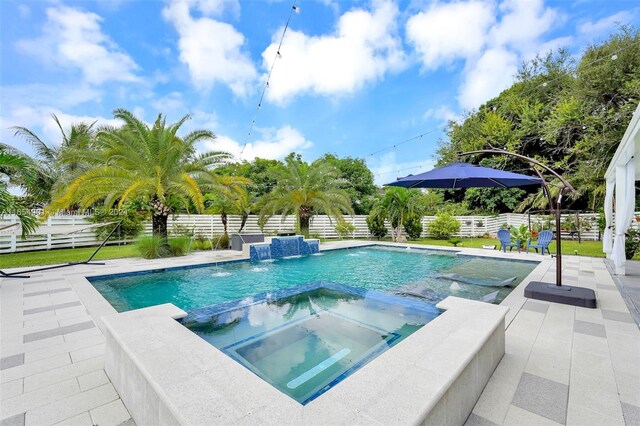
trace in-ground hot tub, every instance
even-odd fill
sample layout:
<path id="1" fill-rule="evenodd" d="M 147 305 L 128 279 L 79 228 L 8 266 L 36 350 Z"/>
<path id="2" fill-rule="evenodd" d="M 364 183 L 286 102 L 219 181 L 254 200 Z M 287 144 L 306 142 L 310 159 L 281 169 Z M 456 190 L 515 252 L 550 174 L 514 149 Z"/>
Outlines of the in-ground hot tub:
<path id="1" fill-rule="evenodd" d="M 435 305 L 373 291 L 369 291 L 327 282 L 318 282 L 273 293 L 265 293 L 249 298 L 192 311 L 182 322 L 186 327 L 284 393 L 302 404 L 306 404 L 324 393 L 376 357 L 412 334 L 440 314 Z"/>

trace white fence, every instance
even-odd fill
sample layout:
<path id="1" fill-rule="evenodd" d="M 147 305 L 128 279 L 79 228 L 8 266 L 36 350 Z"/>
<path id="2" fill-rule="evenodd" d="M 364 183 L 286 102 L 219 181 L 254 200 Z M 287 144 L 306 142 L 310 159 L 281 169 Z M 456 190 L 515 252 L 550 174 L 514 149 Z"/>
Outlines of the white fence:
<path id="1" fill-rule="evenodd" d="M 0 253 L 7 253 L 19 251 L 42 250 L 58 248 L 71 248 L 97 245 L 99 242 L 93 230 L 85 230 L 72 234 L 55 234 L 31 235 L 24 239 L 19 236 L 0 234 Z M 494 236 L 503 225 L 515 226 L 528 225 L 528 215 L 524 214 L 507 213 L 494 216 L 455 216 L 461 225 L 458 237 L 472 237 L 481 236 L 486 233 Z M 169 219 L 169 233 L 175 233 L 185 229 L 197 234 L 209 237 L 223 233 L 223 225 L 219 215 L 180 215 Z M 323 238 L 337 238 L 338 234 L 335 230 L 335 221 L 324 215 L 317 215 L 311 219 L 310 233 Z M 262 231 L 268 234 L 295 228 L 295 218 L 291 215 L 282 220 L 280 216 L 274 216 L 265 225 Z M 599 240 L 599 234 L 596 222 L 597 214 L 580 214 L 580 220 L 589 224 L 581 233 L 581 238 L 585 240 Z M 45 225 L 78 225 L 88 223 L 86 216 L 72 215 L 50 217 Z M 366 222 L 366 216 L 345 217 L 346 221 L 351 223 L 357 228 L 351 237 L 358 238 L 369 238 L 370 234 Z M 249 233 L 262 232 L 258 223 L 258 216 L 252 215 L 248 219 L 242 232 Z M 239 216 L 228 216 L 228 230 L 230 234 L 238 231 L 241 220 Z M 422 237 L 428 237 L 428 224 L 435 219 L 434 215 L 422 217 L 423 230 Z M 0 228 L 8 224 L 17 222 L 17 217 L 8 215 L 0 218 Z M 531 217 L 531 223 L 543 222 L 546 217 Z M 145 223 L 145 233 L 151 234 L 151 223 Z M 571 235 L 563 233 L 563 238 Z M 572 217 L 576 215 L 568 215 L 563 217 Z M 633 222 L 636 227 L 639 223 Z"/>

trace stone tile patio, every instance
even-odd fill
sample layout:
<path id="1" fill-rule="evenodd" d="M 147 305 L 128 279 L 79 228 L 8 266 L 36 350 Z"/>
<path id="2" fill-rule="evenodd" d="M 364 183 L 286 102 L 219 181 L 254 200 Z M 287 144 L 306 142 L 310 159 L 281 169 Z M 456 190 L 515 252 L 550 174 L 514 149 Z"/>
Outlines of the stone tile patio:
<path id="1" fill-rule="evenodd" d="M 566 256 L 563 276 L 567 284 L 577 284 L 594 289 L 598 295 L 599 309 L 588 309 L 524 299 L 522 285 L 513 291 L 503 303 L 511 309 L 507 317 L 506 353 L 483 392 L 466 424 L 471 425 L 539 425 L 640 424 L 640 331 L 602 259 Z M 0 279 L 0 317 L 1 321 L 0 360 L 0 425 L 35 425 L 56 424 L 105 426 L 134 423 L 104 371 L 104 339 L 98 318 L 115 310 L 84 280 L 85 275 L 106 274 L 238 259 L 239 253 L 199 253 L 178 259 L 155 261 L 128 259 L 107 261 L 105 265 L 80 266 L 34 274 L 31 279 Z M 553 282 L 555 274 L 553 261 L 546 257 L 527 279 Z M 543 260 L 543 256 L 465 249 L 465 253 L 489 256 Z M 323 249 L 360 245 L 364 243 L 343 241 L 323 245 Z"/>

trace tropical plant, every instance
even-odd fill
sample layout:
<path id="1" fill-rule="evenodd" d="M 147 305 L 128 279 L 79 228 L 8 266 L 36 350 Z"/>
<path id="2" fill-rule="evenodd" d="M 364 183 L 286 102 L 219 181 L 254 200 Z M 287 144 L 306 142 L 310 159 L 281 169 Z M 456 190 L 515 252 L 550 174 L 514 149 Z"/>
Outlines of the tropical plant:
<path id="1" fill-rule="evenodd" d="M 521 224 L 519 227 L 511 229 L 511 242 L 519 242 L 520 247 L 524 247 L 527 240 L 531 237 L 531 233 L 527 225 Z"/>
<path id="2" fill-rule="evenodd" d="M 0 217 L 6 214 L 15 214 L 21 225 L 21 233 L 23 237 L 37 229 L 39 223 L 37 219 L 29 210 L 22 199 L 10 193 L 8 189 L 8 182 L 16 184 L 26 184 L 32 176 L 31 171 L 31 164 L 26 158 L 5 151 L 5 145 L 0 145 Z"/>
<path id="3" fill-rule="evenodd" d="M 206 212 L 216 214 L 220 214 L 223 225 L 224 234 L 228 234 L 228 215 L 238 215 L 242 218 L 238 232 L 242 232 L 250 215 L 256 207 L 255 197 L 244 188 L 240 187 L 236 187 L 231 189 L 220 192 L 216 194 L 205 194 L 205 200 Z M 250 183 L 247 179 L 245 182 Z"/>
<path id="4" fill-rule="evenodd" d="M 387 229 L 385 225 L 385 217 L 377 212 L 372 212 L 367 216 L 366 220 L 369 232 L 379 240 L 387 235 Z"/>
<path id="5" fill-rule="evenodd" d="M 324 161 L 318 160 L 310 164 L 304 162 L 293 154 L 285 158 L 285 166 L 275 171 L 277 184 L 271 192 L 263 196 L 261 203 L 260 217 L 267 219 L 279 213 L 284 217 L 289 214 L 295 214 L 299 231 L 304 235 L 309 235 L 310 221 L 313 215 L 324 213 L 338 220 L 342 218 L 344 213 L 353 214 L 348 194 L 342 189 L 338 180 L 339 174 L 336 168 Z"/>
<path id="6" fill-rule="evenodd" d="M 419 191 L 396 187 L 389 187 L 373 208 L 373 213 L 387 219 L 391 225 L 392 229 L 392 241 L 398 241 L 401 236 L 401 232 L 406 221 L 413 216 L 422 216 L 424 209 L 423 199 Z"/>
<path id="7" fill-rule="evenodd" d="M 25 127 L 15 126 L 11 128 L 14 132 L 14 136 L 21 138 L 33 146 L 36 156 L 32 161 L 37 166 L 34 170 L 34 181 L 28 188 L 28 192 L 36 201 L 47 203 L 51 201 L 51 196 L 56 184 L 65 182 L 63 176 L 79 172 L 84 166 L 82 162 L 75 161 L 71 158 L 64 158 L 69 156 L 73 157 L 73 152 L 80 150 L 90 150 L 96 133 L 95 122 L 89 123 L 72 123 L 70 128 L 66 131 L 56 115 L 52 113 L 52 118 L 62 137 L 58 143 L 46 143 L 34 132 Z"/>
<path id="8" fill-rule="evenodd" d="M 164 240 L 159 236 L 143 236 L 138 239 L 135 244 L 142 257 L 148 259 L 152 259 L 164 257 L 168 256 L 170 252 L 168 248 L 168 244 L 164 246 Z"/>
<path id="9" fill-rule="evenodd" d="M 428 228 L 429 234 L 433 237 L 437 239 L 448 239 L 454 234 L 458 232 L 460 228 L 460 223 L 454 216 L 447 212 L 440 212 L 433 221 L 428 224 Z"/>
<path id="10" fill-rule="evenodd" d="M 448 239 L 448 242 L 454 246 L 455 247 L 457 247 L 462 241 L 462 239 L 458 237 L 453 237 Z"/>
<path id="11" fill-rule="evenodd" d="M 74 204 L 87 208 L 102 199 L 106 208 L 116 204 L 120 209 L 128 200 L 144 200 L 140 207 L 151 214 L 153 235 L 162 239 L 163 245 L 167 246 L 167 224 L 169 214 L 192 206 L 198 212 L 204 211 L 204 200 L 203 191 L 226 191 L 243 183 L 235 179 L 211 173 L 214 168 L 231 157 L 225 152 L 209 152 L 198 154 L 195 146 L 199 142 L 216 138 L 212 132 L 205 130 L 192 131 L 183 138 L 176 133 L 189 117 L 185 116 L 176 123 L 167 125 L 164 115 L 160 114 L 151 127 L 125 109 L 116 109 L 113 116 L 125 122 L 123 128 L 103 128 L 97 134 L 93 150 L 71 150 L 65 157 L 64 163 L 74 162 L 83 164 L 81 170 L 55 194 L 55 198 L 46 209 L 47 214 Z"/>
<path id="12" fill-rule="evenodd" d="M 189 253 L 191 250 L 191 238 L 188 236 L 180 236 L 168 238 L 169 252 L 170 250 L 171 255 L 176 256 L 182 256 Z"/>

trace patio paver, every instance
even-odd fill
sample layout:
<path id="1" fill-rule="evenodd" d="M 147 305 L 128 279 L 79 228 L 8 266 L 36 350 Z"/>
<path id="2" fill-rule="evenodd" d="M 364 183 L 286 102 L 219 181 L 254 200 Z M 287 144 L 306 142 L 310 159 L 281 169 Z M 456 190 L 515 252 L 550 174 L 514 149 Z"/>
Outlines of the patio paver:
<path id="1" fill-rule="evenodd" d="M 569 282 L 595 289 L 600 306 L 595 310 L 524 299 L 522 286 L 512 292 L 503 303 L 510 307 L 506 327 L 506 352 L 467 421 L 466 425 L 585 424 L 640 424 L 640 332 L 602 259 L 565 256 L 564 278 Z M 85 279 L 85 275 L 108 274 L 237 259 L 239 254 L 232 252 L 204 252 L 172 260 L 154 261 L 124 259 L 107 261 L 105 266 L 78 265 L 72 269 L 53 271 L 47 275 L 35 274 L 32 280 L 0 279 L 0 315 L 2 338 L 0 350 L 1 381 L 0 425 L 97 424 L 134 424 L 104 370 L 104 339 L 99 318 L 115 311 Z M 528 279 L 554 282 L 554 262 L 547 256 L 466 249 L 464 253 L 518 259 L 545 259 Z M 323 249 L 353 246 L 352 240 L 323 244 Z M 354 245 L 369 244 L 373 242 L 358 242 Z"/>

